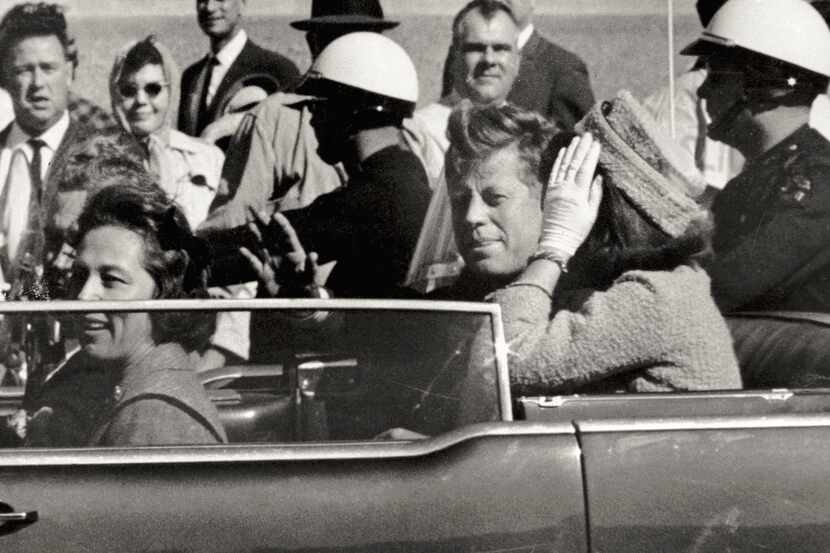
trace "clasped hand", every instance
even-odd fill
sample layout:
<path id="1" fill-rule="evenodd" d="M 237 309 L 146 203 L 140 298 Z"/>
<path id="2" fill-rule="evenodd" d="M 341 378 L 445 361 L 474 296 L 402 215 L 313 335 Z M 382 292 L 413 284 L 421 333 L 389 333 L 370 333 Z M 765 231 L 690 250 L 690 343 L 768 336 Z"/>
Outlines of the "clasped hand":
<path id="1" fill-rule="evenodd" d="M 573 255 L 588 236 L 596 220 L 602 195 L 602 176 L 594 177 L 600 154 L 600 145 L 589 132 L 573 139 L 567 148 L 561 148 L 555 161 L 548 184 L 544 204 L 543 224 L 539 247 L 562 252 L 569 257 Z"/>

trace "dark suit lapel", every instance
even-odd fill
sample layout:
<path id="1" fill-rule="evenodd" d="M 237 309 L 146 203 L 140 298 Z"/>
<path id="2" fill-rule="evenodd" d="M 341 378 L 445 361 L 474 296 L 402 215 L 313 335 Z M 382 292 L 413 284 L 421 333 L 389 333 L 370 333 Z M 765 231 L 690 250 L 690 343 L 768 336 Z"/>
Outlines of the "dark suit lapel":
<path id="1" fill-rule="evenodd" d="M 44 181 L 45 185 L 41 205 L 44 209 L 52 204 L 53 199 L 57 192 L 58 184 L 55 180 L 55 176 L 61 173 L 61 169 L 65 165 L 69 153 L 72 147 L 80 143 L 90 135 L 89 129 L 70 118 L 70 124 L 54 155 L 47 171 L 46 177 Z"/>
<path id="2" fill-rule="evenodd" d="M 531 65 L 536 62 L 534 61 L 542 52 L 544 44 L 538 32 L 534 29 L 534 30 L 523 48 L 521 49 L 522 65 L 528 64 Z"/>
<path id="3" fill-rule="evenodd" d="M 208 81 L 209 77 L 206 72 L 209 57 L 205 56 L 198 64 L 196 68 L 194 85 L 189 96 L 187 107 L 188 121 L 185 129 L 181 130 L 187 134 L 195 135 L 198 127 L 201 108 L 201 102 L 204 95 L 204 89 L 209 85 Z"/>
<path id="4" fill-rule="evenodd" d="M 218 87 L 210 105 L 206 110 L 205 118 L 209 121 L 215 119 L 215 112 L 218 106 L 222 104 L 222 99 L 228 92 L 234 82 L 243 77 L 249 72 L 249 67 L 251 64 L 251 58 L 256 55 L 256 46 L 253 45 L 250 39 L 246 39 L 245 45 L 240 53 L 231 65 Z"/>

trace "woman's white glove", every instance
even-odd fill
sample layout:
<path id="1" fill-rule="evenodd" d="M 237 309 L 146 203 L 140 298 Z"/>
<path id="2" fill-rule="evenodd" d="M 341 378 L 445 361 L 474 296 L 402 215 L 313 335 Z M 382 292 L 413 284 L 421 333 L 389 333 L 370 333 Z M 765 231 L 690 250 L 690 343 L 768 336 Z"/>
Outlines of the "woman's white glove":
<path id="1" fill-rule="evenodd" d="M 554 164 L 548 184 L 544 203 L 543 224 L 539 245 L 540 249 L 556 251 L 570 258 L 587 238 L 596 220 L 602 195 L 602 180 L 600 176 L 594 177 L 600 154 L 600 143 L 587 133 L 579 137 L 575 137 L 567 148 L 560 149 Z"/>

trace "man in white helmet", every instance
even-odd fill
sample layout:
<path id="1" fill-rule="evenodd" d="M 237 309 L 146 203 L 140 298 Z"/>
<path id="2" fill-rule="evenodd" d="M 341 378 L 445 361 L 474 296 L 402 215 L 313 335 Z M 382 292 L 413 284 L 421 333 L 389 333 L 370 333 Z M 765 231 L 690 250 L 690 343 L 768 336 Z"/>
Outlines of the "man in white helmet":
<path id="1" fill-rule="evenodd" d="M 408 54 L 392 40 L 377 33 L 358 32 L 345 35 L 331 42 L 316 59 L 297 92 L 312 97 L 302 103 L 312 111 L 311 123 L 318 141 L 318 154 L 329 164 L 342 163 L 348 175 L 348 186 L 320 196 L 306 207 L 282 212 L 306 250 L 317 253 L 320 262 L 337 261 L 325 285 L 338 297 L 396 297 L 407 270 L 430 198 L 429 182 L 421 161 L 408 147 L 402 129 L 403 120 L 412 115 L 418 96 L 418 82 L 415 68 Z M 260 245 L 266 247 L 272 259 L 291 252 L 285 246 L 285 225 L 273 218 L 259 227 Z"/>
<path id="2" fill-rule="evenodd" d="M 822 133 L 830 115 L 825 93 L 830 75 L 830 30 L 818 12 L 803 0 L 729 0 L 716 14 L 700 38 L 682 51 L 684 55 L 706 56 L 708 75 L 698 92 L 706 102 L 711 121 L 707 135 L 738 149 L 747 160 L 746 170 L 730 181 L 716 198 L 712 207 L 715 219 L 714 260 L 709 266 L 715 298 L 723 311 L 746 310 L 783 310 L 830 311 L 830 143 Z"/>

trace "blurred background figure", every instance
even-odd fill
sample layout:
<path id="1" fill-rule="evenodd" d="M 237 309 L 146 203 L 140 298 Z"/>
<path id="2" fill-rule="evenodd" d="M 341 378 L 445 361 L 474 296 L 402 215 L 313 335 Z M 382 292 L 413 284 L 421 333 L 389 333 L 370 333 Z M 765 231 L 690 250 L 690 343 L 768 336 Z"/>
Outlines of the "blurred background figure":
<path id="1" fill-rule="evenodd" d="M 199 136 L 206 127 L 226 111 L 231 100 L 243 89 L 254 87 L 262 88 L 263 96 L 294 86 L 299 76 L 299 72 L 294 63 L 280 54 L 263 49 L 249 39 L 242 23 L 246 0 L 196 0 L 197 19 L 200 27 L 209 40 L 211 48 L 205 57 L 187 68 L 182 75 L 178 126 L 179 130 L 192 136 Z"/>
<path id="2" fill-rule="evenodd" d="M 140 41 L 131 43 L 117 55 L 110 76 L 110 91 L 113 111 L 123 129 L 133 135 L 147 151 L 149 169 L 158 176 L 159 184 L 168 196 L 182 208 L 193 229 L 206 218 L 218 186 L 224 156 L 219 148 L 175 130 L 174 126 L 179 93 L 178 86 L 179 74 L 171 53 L 152 35 Z"/>
<path id="3" fill-rule="evenodd" d="M 593 104 L 594 98 L 586 66 L 578 56 L 549 41 L 536 30 L 532 22 L 535 0 L 502 0 L 512 11 L 519 29 L 518 45 L 521 55 L 521 63 L 515 84 L 511 90 L 508 100 L 526 109 L 536 111 L 557 123 L 562 129 L 571 130 Z M 458 49 L 451 46 L 444 65 L 442 89 L 442 98 L 464 85 L 457 79 L 468 77 L 455 71 Z"/>
<path id="4" fill-rule="evenodd" d="M 830 311 L 830 250 L 827 239 L 830 228 L 830 142 L 824 134 L 830 117 L 830 101 L 825 94 L 830 78 L 830 30 L 821 15 L 804 0 L 729 0 L 718 11 L 701 37 L 681 51 L 684 55 L 705 56 L 707 76 L 697 93 L 705 101 L 711 121 L 708 127 L 708 136 L 739 150 L 748 161 L 744 171 L 728 182 L 714 200 L 715 232 L 715 259 L 708 267 L 712 279 L 713 293 L 722 310 L 783 310 Z"/>
<path id="5" fill-rule="evenodd" d="M 12 98 L 15 120 L 0 131 L 0 180 L 4 185 L 0 200 L 0 264 L 3 274 L 3 282 L 7 288 L 24 275 L 43 274 L 44 259 L 56 253 L 44 251 L 44 224 L 49 219 L 56 188 L 54 179 L 70 147 L 91 134 L 93 129 L 71 118 L 68 111 L 69 92 L 73 81 L 74 66 L 70 53 L 70 39 L 64 14 L 60 6 L 46 3 L 22 3 L 11 8 L 0 22 L 0 83 Z"/>
<path id="6" fill-rule="evenodd" d="M 705 102 L 698 95 L 698 89 L 706 78 L 705 59 L 699 57 L 690 68 L 676 79 L 674 97 L 674 138 L 694 159 L 697 167 L 702 173 L 708 185 L 717 190 L 722 189 L 726 182 L 739 173 L 743 166 L 744 158 L 738 150 L 707 136 L 707 128 L 709 120 Z M 644 104 L 658 122 L 671 131 L 671 120 L 669 88 L 665 87 L 656 91 L 644 100 Z M 697 12 L 704 29 L 708 26 L 713 16 L 727 0 L 697 0 L 696 5 Z M 715 190 L 709 193 L 714 196 Z"/>

